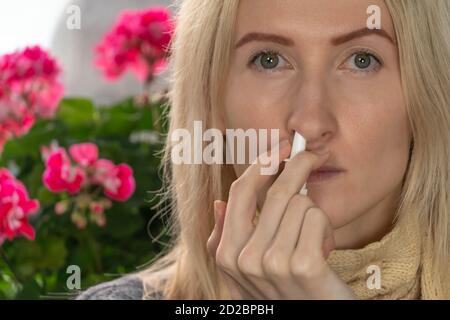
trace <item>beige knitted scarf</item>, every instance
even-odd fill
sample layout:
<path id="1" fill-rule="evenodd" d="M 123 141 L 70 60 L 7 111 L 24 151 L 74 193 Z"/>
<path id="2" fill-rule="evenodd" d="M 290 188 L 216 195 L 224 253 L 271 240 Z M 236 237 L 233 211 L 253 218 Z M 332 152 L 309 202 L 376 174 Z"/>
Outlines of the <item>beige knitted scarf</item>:
<path id="1" fill-rule="evenodd" d="M 371 243 L 360 249 L 333 250 L 327 260 L 332 268 L 353 290 L 358 299 L 436 299 L 443 298 L 442 294 L 433 283 L 431 268 L 431 259 L 430 250 L 424 250 L 419 224 L 417 218 L 407 217 L 407 219 L 399 220 L 390 232 L 385 235 L 381 240 Z"/>

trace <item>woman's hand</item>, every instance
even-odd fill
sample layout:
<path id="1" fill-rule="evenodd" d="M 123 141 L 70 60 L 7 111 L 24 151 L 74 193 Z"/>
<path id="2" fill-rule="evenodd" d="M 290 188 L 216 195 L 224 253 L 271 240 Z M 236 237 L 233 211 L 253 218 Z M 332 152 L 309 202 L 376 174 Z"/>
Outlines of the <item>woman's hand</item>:
<path id="1" fill-rule="evenodd" d="M 257 195 L 271 176 L 260 174 L 261 165 L 260 156 L 231 186 L 228 203 L 216 200 L 214 204 L 216 224 L 207 244 L 208 252 L 215 259 L 218 269 L 230 292 L 232 299 L 262 299 L 266 300 L 285 299 L 355 299 L 354 293 L 327 264 L 326 259 L 334 246 L 333 231 L 326 215 L 309 197 L 298 194 L 310 172 L 318 168 L 327 160 L 329 155 L 319 156 L 310 152 L 302 152 L 289 161 L 282 172 L 269 189 L 256 226 L 252 223 L 257 207 Z M 290 151 L 289 142 L 280 143 L 278 151 L 280 163 L 289 156 Z"/>

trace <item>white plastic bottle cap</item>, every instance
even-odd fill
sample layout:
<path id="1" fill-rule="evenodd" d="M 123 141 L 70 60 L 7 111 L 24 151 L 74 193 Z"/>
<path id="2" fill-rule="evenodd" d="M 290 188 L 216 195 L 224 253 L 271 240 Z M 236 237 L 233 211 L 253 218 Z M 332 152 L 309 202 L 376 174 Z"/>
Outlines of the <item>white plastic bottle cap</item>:
<path id="1" fill-rule="evenodd" d="M 299 133 L 295 131 L 291 153 L 289 159 L 285 159 L 286 162 L 292 159 L 294 156 L 303 151 L 305 151 L 306 147 L 306 141 L 304 137 Z M 306 183 L 305 183 L 299 193 L 303 195 L 307 195 Z"/>
<path id="2" fill-rule="evenodd" d="M 290 157 L 289 158 L 284 160 L 286 162 L 290 160 L 297 154 L 303 151 L 305 151 L 306 147 L 306 141 L 302 135 L 297 132 L 295 132 L 292 146 L 291 151 Z"/>

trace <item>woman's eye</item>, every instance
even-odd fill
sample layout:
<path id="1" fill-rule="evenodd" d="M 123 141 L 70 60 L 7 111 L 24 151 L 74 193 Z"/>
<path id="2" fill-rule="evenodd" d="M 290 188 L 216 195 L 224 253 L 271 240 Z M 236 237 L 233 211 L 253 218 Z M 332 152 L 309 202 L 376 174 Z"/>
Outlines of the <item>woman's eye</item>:
<path id="1" fill-rule="evenodd" d="M 380 60 L 374 55 L 370 53 L 360 52 L 352 55 L 347 62 L 349 70 L 350 69 L 353 71 L 358 71 L 365 72 L 376 71 L 381 65 Z"/>
<path id="2" fill-rule="evenodd" d="M 251 63 L 259 69 L 263 69 L 269 71 L 271 71 L 277 68 L 284 67 L 289 64 L 284 60 L 284 59 L 279 53 L 270 51 L 266 51 L 268 52 L 263 52 L 259 53 L 256 55 L 251 59 Z"/>

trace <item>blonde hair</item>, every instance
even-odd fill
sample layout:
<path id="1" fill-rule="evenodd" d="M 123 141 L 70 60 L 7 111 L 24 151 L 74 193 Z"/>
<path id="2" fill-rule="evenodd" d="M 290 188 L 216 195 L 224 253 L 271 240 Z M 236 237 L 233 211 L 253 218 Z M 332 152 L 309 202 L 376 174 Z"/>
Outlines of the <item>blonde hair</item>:
<path id="1" fill-rule="evenodd" d="M 436 298 L 450 298 L 450 284 L 449 280 L 450 262 L 450 198 L 447 194 L 450 190 L 450 25 L 450 2 L 443 0 L 434 1 L 406 0 L 385 0 L 392 17 L 399 45 L 400 67 L 404 96 L 413 135 L 414 147 L 401 198 L 401 203 L 398 213 L 399 219 L 411 219 L 413 214 L 418 214 L 419 224 L 423 226 L 425 254 L 432 256 L 433 285 L 436 289 Z"/>
<path id="2" fill-rule="evenodd" d="M 449 255 L 450 223 L 449 217 L 450 198 L 447 194 L 450 190 L 450 31 L 449 2 L 445 0 L 426 1 L 420 0 L 386 0 L 396 31 L 398 42 L 403 89 L 413 136 L 414 146 L 405 180 L 398 216 L 401 219 L 418 213 L 424 232 L 423 236 L 432 255 L 437 285 L 442 284 L 442 276 L 448 272 L 450 261 Z M 156 291 L 162 291 L 165 299 L 230 299 L 229 293 L 216 272 L 213 259 L 207 254 L 206 243 L 214 225 L 213 201 L 217 199 L 227 200 L 230 183 L 237 178 L 230 165 L 171 165 L 171 141 L 167 138 L 162 165 L 164 176 L 163 199 L 159 205 L 169 200 L 170 206 L 161 206 L 160 215 L 170 213 L 169 228 L 172 241 L 150 267 L 138 273 L 145 284 L 146 298 Z M 168 138 L 176 128 L 184 128 L 191 131 L 194 120 L 200 120 L 208 128 L 217 128 L 217 113 L 221 106 L 221 101 L 231 54 L 239 0 L 216 1 L 206 0 L 181 0 L 177 14 L 177 26 L 171 49 L 171 82 Z M 450 297 L 450 292 L 441 285 L 440 295 Z"/>

